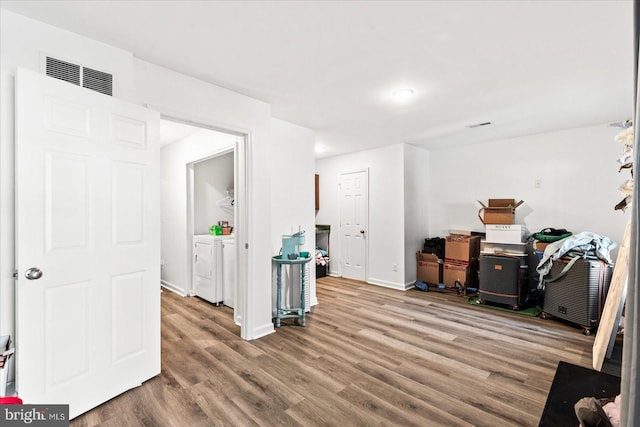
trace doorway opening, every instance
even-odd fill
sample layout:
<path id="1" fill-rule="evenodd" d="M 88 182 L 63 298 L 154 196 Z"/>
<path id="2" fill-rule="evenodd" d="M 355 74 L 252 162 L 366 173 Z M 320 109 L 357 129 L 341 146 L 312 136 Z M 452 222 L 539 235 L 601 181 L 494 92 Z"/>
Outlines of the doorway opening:
<path id="1" fill-rule="evenodd" d="M 162 115 L 160 128 L 161 150 L 161 198 L 162 202 L 161 276 L 162 286 L 184 296 L 198 295 L 198 291 L 194 285 L 195 241 L 211 233 L 212 228 L 220 223 L 227 225 L 224 230 L 230 239 L 224 239 L 225 245 L 226 261 L 219 260 L 219 270 L 226 262 L 226 274 L 217 285 L 233 280 L 233 288 L 226 286 L 227 296 L 233 294 L 233 299 L 227 298 L 227 303 L 233 302 L 233 321 L 242 328 L 244 298 L 246 287 L 247 257 L 243 245 L 231 243 L 247 241 L 248 211 L 246 207 L 247 194 L 246 165 L 246 147 L 248 136 L 241 133 Z"/>

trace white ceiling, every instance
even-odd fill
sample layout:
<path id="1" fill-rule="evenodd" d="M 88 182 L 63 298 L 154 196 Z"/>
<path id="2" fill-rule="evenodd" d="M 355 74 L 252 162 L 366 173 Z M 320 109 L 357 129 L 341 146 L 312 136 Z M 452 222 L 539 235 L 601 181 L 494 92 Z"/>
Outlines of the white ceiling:
<path id="1" fill-rule="evenodd" d="M 174 142 L 180 141 L 201 131 L 208 131 L 208 130 L 183 124 L 178 122 L 166 120 L 160 120 L 160 145 L 163 146 L 168 145 Z"/>
<path id="2" fill-rule="evenodd" d="M 320 1 L 312 2 L 292 1 L 230 2 L 196 1 L 0 1 L 1 7 L 133 52 L 136 57 L 270 103 L 274 117 L 316 130 L 318 146 L 325 148 L 322 157 L 404 142 L 432 149 L 616 121 L 631 118 L 633 97 L 633 48 L 632 1 Z M 405 103 L 392 102 L 392 90 L 406 86 L 415 89 L 414 97 Z M 465 126 L 490 121 L 494 124 L 472 130 Z"/>

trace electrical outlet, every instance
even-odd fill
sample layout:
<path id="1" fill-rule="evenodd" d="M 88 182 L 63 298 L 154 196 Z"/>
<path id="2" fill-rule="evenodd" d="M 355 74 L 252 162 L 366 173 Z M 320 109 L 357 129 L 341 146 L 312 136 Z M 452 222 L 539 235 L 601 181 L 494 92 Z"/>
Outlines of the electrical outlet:
<path id="1" fill-rule="evenodd" d="M 395 272 L 399 271 L 398 270 L 398 266 L 397 264 L 393 264 L 392 266 L 392 270 Z"/>
<path id="2" fill-rule="evenodd" d="M 534 182 L 534 188 L 538 189 L 541 188 L 542 188 L 542 180 L 540 179 L 536 179 Z"/>

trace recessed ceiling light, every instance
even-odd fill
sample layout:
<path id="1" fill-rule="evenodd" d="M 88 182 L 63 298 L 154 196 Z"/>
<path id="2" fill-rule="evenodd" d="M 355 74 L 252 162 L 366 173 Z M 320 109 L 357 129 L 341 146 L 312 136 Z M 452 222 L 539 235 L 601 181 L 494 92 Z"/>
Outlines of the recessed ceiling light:
<path id="1" fill-rule="evenodd" d="M 402 88 L 404 89 L 399 89 L 392 92 L 392 95 L 394 99 L 401 100 L 405 100 L 410 98 L 414 94 L 414 90 L 410 88 Z"/>

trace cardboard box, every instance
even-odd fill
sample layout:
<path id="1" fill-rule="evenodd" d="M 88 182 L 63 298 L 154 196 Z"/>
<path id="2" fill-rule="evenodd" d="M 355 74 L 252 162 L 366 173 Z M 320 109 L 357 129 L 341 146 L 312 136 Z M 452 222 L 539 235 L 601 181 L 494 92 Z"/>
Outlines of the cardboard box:
<path id="1" fill-rule="evenodd" d="M 443 270 L 443 283 L 448 287 L 456 287 L 456 281 L 460 283 L 465 291 L 469 287 L 477 288 L 478 284 L 478 259 L 474 258 L 468 265 L 464 264 L 445 262 Z"/>
<path id="2" fill-rule="evenodd" d="M 481 236 L 476 236 L 451 235 L 446 237 L 445 246 L 445 262 L 452 262 L 464 264 L 469 264 L 470 260 L 479 257 Z"/>
<path id="3" fill-rule="evenodd" d="M 436 254 L 430 253 L 421 252 L 417 252 L 416 257 L 417 260 L 419 261 L 435 263 L 443 263 L 443 260 L 439 259 Z"/>
<path id="4" fill-rule="evenodd" d="M 537 251 L 544 252 L 546 248 L 549 244 L 548 242 L 543 242 L 535 240 L 535 250 Z"/>
<path id="5" fill-rule="evenodd" d="M 443 264 L 420 261 L 418 261 L 417 274 L 417 280 L 423 281 L 428 284 L 435 285 L 442 282 L 441 276 L 442 274 L 442 268 Z"/>
<path id="6" fill-rule="evenodd" d="M 529 232 L 525 226 L 517 224 L 488 224 L 485 226 L 486 236 L 486 242 L 503 243 L 524 243 Z"/>
<path id="7" fill-rule="evenodd" d="M 419 280 L 429 284 L 435 284 L 442 283 L 442 273 L 443 265 L 441 260 L 439 260 L 435 254 L 432 254 L 417 252 L 417 280 Z"/>
<path id="8" fill-rule="evenodd" d="M 482 207 L 478 212 L 478 216 L 483 224 L 513 224 L 514 222 L 516 208 L 523 204 L 523 200 L 516 203 L 514 199 L 489 199 L 487 206 L 483 202 L 478 201 Z"/>

